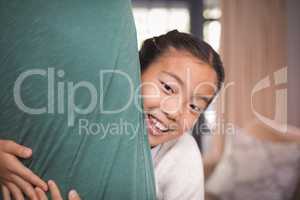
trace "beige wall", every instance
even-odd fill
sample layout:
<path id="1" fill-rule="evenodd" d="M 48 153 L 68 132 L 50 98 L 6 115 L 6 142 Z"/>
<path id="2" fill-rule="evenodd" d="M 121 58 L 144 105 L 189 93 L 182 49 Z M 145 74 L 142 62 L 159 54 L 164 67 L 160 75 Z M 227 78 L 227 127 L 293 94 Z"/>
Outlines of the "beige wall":
<path id="1" fill-rule="evenodd" d="M 293 125 L 300 127 L 300 82 L 300 37 L 300 0 L 287 0 L 288 18 L 288 38 L 287 42 L 288 46 L 288 100 L 288 122 Z"/>
<path id="2" fill-rule="evenodd" d="M 221 55 L 225 66 L 226 76 L 226 83 L 232 82 L 234 85 L 225 90 L 224 105 L 223 107 L 224 111 L 223 116 L 227 123 L 231 122 L 241 127 L 247 127 L 253 124 L 269 127 L 254 114 L 254 110 L 261 116 L 273 120 L 277 111 L 280 110 L 279 118 L 283 121 L 287 105 L 285 92 L 288 83 L 276 84 L 274 72 L 277 72 L 287 66 L 287 57 L 286 32 L 287 28 L 286 17 L 286 0 L 222 0 L 222 20 Z M 259 82 L 265 78 L 269 80 L 270 86 L 257 92 L 252 94 L 255 87 L 264 84 Z M 276 101 L 276 92 L 281 90 L 281 101 Z M 251 107 L 251 95 L 253 100 L 253 107 Z M 284 72 L 283 75 L 280 80 L 284 80 Z"/>

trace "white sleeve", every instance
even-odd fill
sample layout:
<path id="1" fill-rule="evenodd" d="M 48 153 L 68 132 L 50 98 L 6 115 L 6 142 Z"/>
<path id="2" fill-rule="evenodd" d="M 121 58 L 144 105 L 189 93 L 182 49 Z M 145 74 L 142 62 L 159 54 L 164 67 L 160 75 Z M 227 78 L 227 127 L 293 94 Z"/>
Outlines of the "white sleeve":
<path id="1" fill-rule="evenodd" d="M 163 191 L 163 199 L 166 200 L 204 200 L 204 184 L 203 173 L 199 173 L 201 169 L 194 170 L 190 170 L 188 169 L 185 171 L 180 173 L 176 173 L 170 172 L 170 175 L 174 177 L 171 179 L 173 180 L 168 183 L 166 183 L 166 187 Z"/>
<path id="2" fill-rule="evenodd" d="M 192 140 L 193 143 L 190 141 L 184 145 L 184 148 L 178 148 L 178 151 L 174 151 L 172 154 L 172 157 L 169 157 L 168 162 L 168 167 L 163 174 L 165 175 L 161 179 L 161 195 L 163 200 L 204 200 L 204 184 L 203 165 L 201 155 L 196 143 Z"/>

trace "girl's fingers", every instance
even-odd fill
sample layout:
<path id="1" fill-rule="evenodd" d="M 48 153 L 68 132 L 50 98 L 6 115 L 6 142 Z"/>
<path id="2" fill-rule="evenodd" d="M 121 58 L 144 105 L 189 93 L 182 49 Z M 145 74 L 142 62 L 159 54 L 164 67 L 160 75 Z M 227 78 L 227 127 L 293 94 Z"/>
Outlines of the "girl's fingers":
<path id="1" fill-rule="evenodd" d="M 14 141 L 8 140 L 1 140 L 0 143 L 4 152 L 15 155 L 15 156 L 23 158 L 28 158 L 32 155 L 32 151 L 31 149 L 16 143 Z"/>
<path id="2" fill-rule="evenodd" d="M 6 185 L 8 189 L 12 195 L 13 199 L 16 200 L 24 200 L 24 197 L 20 189 L 14 184 L 10 182 L 9 181 Z"/>
<path id="3" fill-rule="evenodd" d="M 11 178 L 13 183 L 15 183 L 24 193 L 29 199 L 34 200 L 38 200 L 37 194 L 36 193 L 32 185 L 29 183 L 25 181 L 20 177 L 16 175 L 12 175 Z"/>
<path id="4" fill-rule="evenodd" d="M 63 200 L 62 195 L 61 197 L 60 191 L 58 187 L 54 182 L 55 181 L 49 180 L 48 182 L 49 188 L 51 195 L 52 198 L 50 199 L 55 200 Z"/>
<path id="5" fill-rule="evenodd" d="M 38 188 L 35 188 L 35 190 L 38 196 L 39 200 L 48 200 L 48 199 L 45 193 L 42 189 Z"/>
<path id="6" fill-rule="evenodd" d="M 78 194 L 75 190 L 71 190 L 68 195 L 68 197 L 69 199 L 67 200 L 81 200 Z"/>
<path id="7" fill-rule="evenodd" d="M 3 200 L 11 200 L 10 192 L 9 191 L 7 187 L 3 185 L 1 186 L 2 192 L 2 194 Z"/>
<path id="8" fill-rule="evenodd" d="M 45 192 L 46 190 L 47 192 L 48 188 L 47 184 L 29 169 L 22 164 L 18 159 L 17 162 L 13 171 L 21 177 L 32 185 L 42 188 Z"/>

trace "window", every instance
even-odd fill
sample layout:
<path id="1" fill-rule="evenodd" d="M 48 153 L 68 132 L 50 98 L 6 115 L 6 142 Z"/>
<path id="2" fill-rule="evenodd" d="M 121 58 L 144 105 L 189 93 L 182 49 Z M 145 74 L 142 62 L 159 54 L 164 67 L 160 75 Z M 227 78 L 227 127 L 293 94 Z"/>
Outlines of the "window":
<path id="1" fill-rule="evenodd" d="M 203 39 L 207 42 L 217 51 L 219 51 L 220 44 L 221 30 L 220 18 L 221 16 L 220 4 L 219 0 L 204 0 L 204 8 L 203 15 L 204 19 L 203 32 Z"/>
<path id="2" fill-rule="evenodd" d="M 190 28 L 190 20 L 189 11 L 187 5 L 180 3 L 174 3 L 170 5 L 170 3 L 166 4 L 160 4 L 162 5 L 151 3 L 147 3 L 147 5 L 139 4 L 134 4 L 133 8 L 133 12 L 137 29 L 138 46 L 141 47 L 142 42 L 146 39 L 151 37 L 160 35 L 165 33 L 174 29 L 184 32 L 189 32 Z"/>

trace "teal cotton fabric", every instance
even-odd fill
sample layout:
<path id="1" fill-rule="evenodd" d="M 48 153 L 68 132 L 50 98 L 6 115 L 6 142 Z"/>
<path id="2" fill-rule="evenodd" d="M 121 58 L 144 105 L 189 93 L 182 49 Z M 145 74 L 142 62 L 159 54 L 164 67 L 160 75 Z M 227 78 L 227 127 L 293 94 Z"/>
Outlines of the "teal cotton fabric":
<path id="1" fill-rule="evenodd" d="M 131 10 L 131 2 L 127 0 L 48 0 L 0 0 L 0 139 L 10 139 L 33 149 L 33 158 L 21 161 L 45 180 L 52 179 L 58 183 L 65 199 L 67 192 L 71 189 L 76 189 L 80 194 L 83 200 L 150 200 L 155 199 L 155 191 L 152 164 L 143 115 L 140 111 L 142 100 L 138 98 L 139 92 L 135 93 L 132 101 L 132 92 L 137 90 L 140 83 L 140 69 L 138 59 L 135 28 Z M 29 108 L 34 109 L 37 113 L 28 112 L 20 105 L 20 101 Z M 73 102 L 77 109 L 84 110 L 90 106 L 91 110 L 85 113 L 74 110 Z M 96 106 L 91 106 L 92 98 L 96 94 L 97 101 Z M 125 107 L 128 102 L 127 108 L 115 113 L 107 112 Z M 91 127 L 87 128 L 81 128 L 88 123 Z M 123 131 L 126 123 L 128 131 Z M 120 72 L 112 74 L 112 70 Z M 17 84 L 22 80 L 22 84 Z M 88 90 L 92 88 L 97 90 Z"/>

